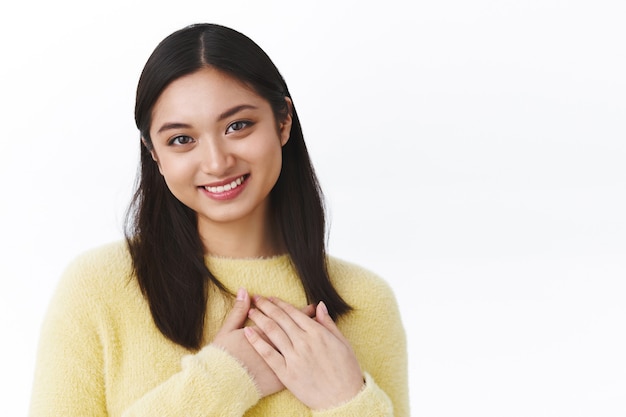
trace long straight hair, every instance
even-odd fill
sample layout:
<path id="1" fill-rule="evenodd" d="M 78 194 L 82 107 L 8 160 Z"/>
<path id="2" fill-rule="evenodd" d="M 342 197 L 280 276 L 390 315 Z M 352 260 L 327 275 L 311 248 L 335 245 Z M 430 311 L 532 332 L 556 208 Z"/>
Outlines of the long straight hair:
<path id="1" fill-rule="evenodd" d="M 140 167 L 136 190 L 126 215 L 126 239 L 138 283 L 148 302 L 155 325 L 170 340 L 189 349 L 200 349 L 202 342 L 205 315 L 208 302 L 208 286 L 214 283 L 222 292 L 228 292 L 206 266 L 204 248 L 199 234 L 196 213 L 182 203 L 171 193 L 150 154 L 153 145 L 150 136 L 152 110 L 159 96 L 172 81 L 206 67 L 212 67 L 240 80 L 269 102 L 277 121 L 284 120 L 290 110 L 293 117 L 290 138 L 282 148 L 282 166 L 280 175 L 269 196 L 273 213 L 273 220 L 283 239 L 292 262 L 298 274 L 308 301 L 315 304 L 323 299 L 334 319 L 352 309 L 333 288 L 327 272 L 325 243 L 326 235 L 323 196 L 306 148 L 299 119 L 294 105 L 289 109 L 285 97 L 291 97 L 283 77 L 264 51 L 248 37 L 230 28 L 213 24 L 196 24 L 178 30 L 161 41 L 147 61 L 138 83 L 135 111 L 135 121 L 141 135 Z"/>

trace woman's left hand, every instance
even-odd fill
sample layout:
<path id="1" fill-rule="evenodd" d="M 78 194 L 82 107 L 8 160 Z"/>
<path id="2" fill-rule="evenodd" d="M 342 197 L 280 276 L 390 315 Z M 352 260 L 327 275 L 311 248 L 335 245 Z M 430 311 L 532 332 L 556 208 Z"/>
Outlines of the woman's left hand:
<path id="1" fill-rule="evenodd" d="M 354 353 L 347 339 L 343 336 L 330 316 L 323 301 L 317 305 L 315 318 L 311 318 L 293 306 L 279 299 L 259 297 L 254 297 L 255 307 L 249 310 L 249 317 L 273 344 L 265 342 L 256 329 L 247 326 L 243 331 L 251 344 L 274 372 L 288 390 L 310 408 L 316 410 L 332 408 L 350 400 L 362 389 L 364 382 L 363 375 Z"/>

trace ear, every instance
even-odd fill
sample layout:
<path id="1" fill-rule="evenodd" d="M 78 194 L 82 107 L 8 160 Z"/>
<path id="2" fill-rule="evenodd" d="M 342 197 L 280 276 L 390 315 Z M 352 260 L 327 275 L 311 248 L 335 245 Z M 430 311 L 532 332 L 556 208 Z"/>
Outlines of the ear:
<path id="1" fill-rule="evenodd" d="M 153 147 L 151 147 L 147 141 L 142 137 L 141 139 L 142 143 L 150 153 L 150 154 L 152 158 L 156 163 L 159 169 L 159 172 L 163 175 L 159 161 L 156 153 Z"/>
<path id="2" fill-rule="evenodd" d="M 286 117 L 279 124 L 279 131 L 281 146 L 284 146 L 288 141 L 290 137 L 292 122 L 293 105 L 291 99 L 288 97 L 284 97 L 287 104 L 288 109 Z"/>

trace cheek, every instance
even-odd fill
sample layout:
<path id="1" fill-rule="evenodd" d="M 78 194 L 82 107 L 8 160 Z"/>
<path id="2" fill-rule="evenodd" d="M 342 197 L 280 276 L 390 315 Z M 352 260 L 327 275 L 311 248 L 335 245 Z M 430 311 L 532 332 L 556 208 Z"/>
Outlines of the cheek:
<path id="1" fill-rule="evenodd" d="M 277 176 L 280 171 L 282 167 L 282 148 L 278 142 L 276 142 L 267 147 L 257 154 L 256 158 L 259 163 L 263 165 L 264 169 L 273 176 Z"/>
<path id="2" fill-rule="evenodd" d="M 191 174 L 189 169 L 190 165 L 181 160 L 176 159 L 162 158 L 159 164 L 160 170 L 169 188 L 181 183 L 188 182 Z"/>
<path id="3" fill-rule="evenodd" d="M 249 164 L 257 169 L 262 169 L 270 172 L 281 168 L 282 162 L 282 148 L 280 141 L 275 132 L 269 132 L 265 134 L 257 136 L 252 140 L 234 143 L 231 149 L 231 155 L 241 162 Z"/>

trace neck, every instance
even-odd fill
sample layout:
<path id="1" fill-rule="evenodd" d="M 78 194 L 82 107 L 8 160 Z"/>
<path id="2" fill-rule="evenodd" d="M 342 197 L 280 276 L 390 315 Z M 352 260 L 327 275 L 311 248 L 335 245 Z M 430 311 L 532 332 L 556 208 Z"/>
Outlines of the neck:
<path id="1" fill-rule="evenodd" d="M 285 253 L 285 249 L 276 227 L 273 226 L 269 216 L 265 216 L 264 222 L 257 219 L 248 218 L 232 222 L 214 223 L 199 218 L 198 225 L 199 231 L 206 253 L 211 255 L 230 258 L 255 258 L 276 256 Z"/>

